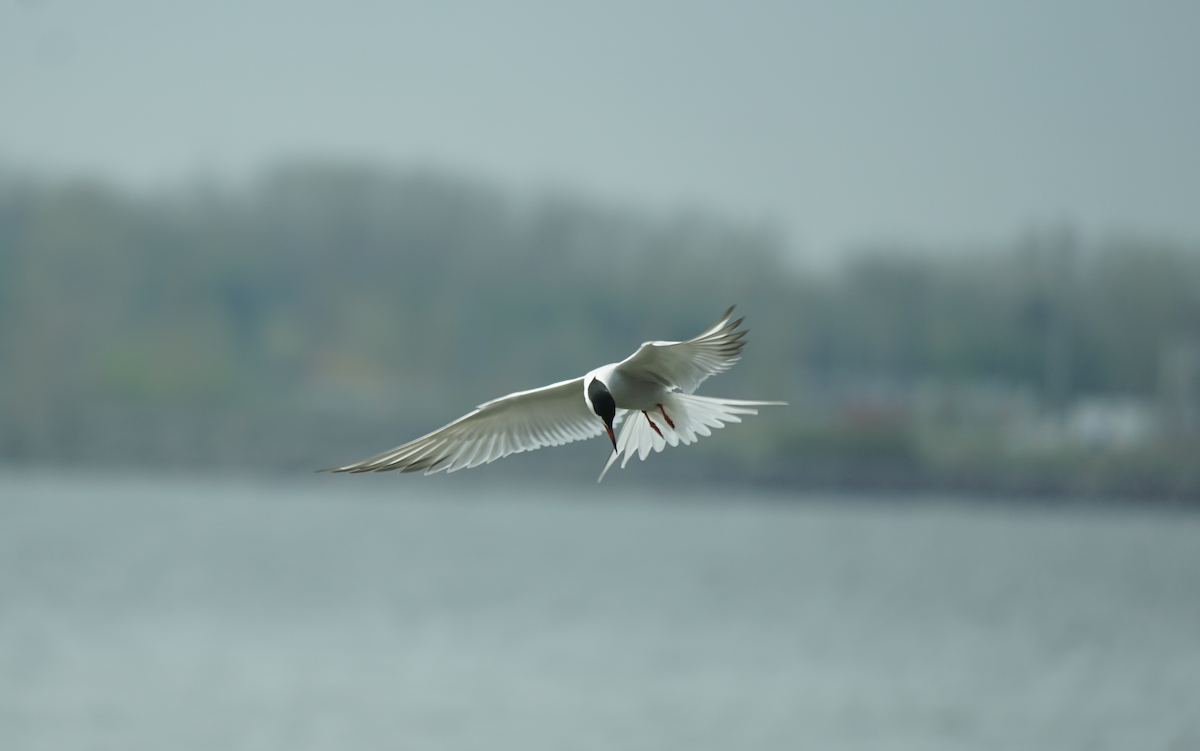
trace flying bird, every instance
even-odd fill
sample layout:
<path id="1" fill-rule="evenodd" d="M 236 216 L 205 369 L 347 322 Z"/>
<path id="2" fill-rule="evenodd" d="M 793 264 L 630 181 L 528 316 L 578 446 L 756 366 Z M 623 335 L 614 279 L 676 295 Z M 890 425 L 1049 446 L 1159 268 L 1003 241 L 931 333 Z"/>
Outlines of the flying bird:
<path id="1" fill-rule="evenodd" d="M 666 445 L 690 444 L 731 422 L 741 422 L 740 415 L 758 414 L 756 407 L 787 404 L 783 402 L 738 400 L 694 395 L 695 390 L 709 377 L 729 369 L 739 358 L 747 330 L 737 331 L 744 319 L 732 320 L 733 306 L 714 324 L 694 338 L 681 342 L 645 341 L 634 354 L 620 362 L 599 367 L 578 378 L 512 394 L 481 404 L 473 411 L 434 432 L 363 461 L 326 470 L 336 472 L 451 472 L 485 463 L 513 454 L 590 438 L 607 433 L 614 449 L 596 482 L 600 482 L 611 466 L 623 455 L 622 469 L 636 453 L 644 461 L 651 451 L 661 452 Z M 623 422 L 619 438 L 614 432 L 615 426 Z"/>

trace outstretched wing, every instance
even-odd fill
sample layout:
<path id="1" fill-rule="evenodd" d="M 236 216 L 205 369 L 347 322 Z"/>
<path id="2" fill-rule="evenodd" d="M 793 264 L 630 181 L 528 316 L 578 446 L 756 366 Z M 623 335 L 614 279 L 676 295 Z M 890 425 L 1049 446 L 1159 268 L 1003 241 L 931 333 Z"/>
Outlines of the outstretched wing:
<path id="1" fill-rule="evenodd" d="M 718 321 L 698 336 L 683 342 L 652 341 L 644 343 L 632 356 L 617 364 L 616 368 L 625 374 L 643 380 L 658 383 L 668 388 L 677 388 L 685 394 L 692 394 L 706 378 L 729 369 L 739 358 L 738 356 L 745 343 L 742 339 L 748 331 L 735 331 L 744 319 L 731 320 L 734 307 L 730 307 Z"/>
<path id="2" fill-rule="evenodd" d="M 408 472 L 423 470 L 428 474 L 477 466 L 512 454 L 594 437 L 605 432 L 600 418 L 592 412 L 584 401 L 583 377 L 532 390 L 514 393 L 485 403 L 470 413 L 434 432 L 367 460 L 329 470 L 337 472 L 358 472 L 398 470 Z"/>

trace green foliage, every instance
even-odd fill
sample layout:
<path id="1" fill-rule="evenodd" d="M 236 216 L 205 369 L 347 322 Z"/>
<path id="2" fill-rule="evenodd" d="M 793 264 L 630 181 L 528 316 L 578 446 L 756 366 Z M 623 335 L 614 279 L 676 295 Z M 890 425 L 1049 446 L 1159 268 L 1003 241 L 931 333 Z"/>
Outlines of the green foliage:
<path id="1" fill-rule="evenodd" d="M 743 226 L 698 215 L 652 217 L 561 195 L 521 204 L 485 185 L 427 172 L 397 173 L 327 164 L 297 164 L 275 170 L 245 194 L 201 192 L 138 200 L 95 185 L 6 184 L 0 192 L 0 416 L 53 405 L 108 402 L 223 405 L 230 410 L 266 403 L 294 412 L 450 413 L 505 392 L 568 377 L 626 355 L 642 340 L 687 337 L 736 301 L 754 326 L 751 356 L 722 381 L 730 394 L 795 400 L 807 387 L 836 385 L 850 374 L 879 374 L 903 381 L 989 379 L 1040 390 L 1045 379 L 1047 326 L 1053 315 L 1068 315 L 1071 392 L 1154 393 L 1160 349 L 1175 338 L 1200 332 L 1200 258 L 1192 250 L 1125 240 L 1078 257 L 1068 277 L 1048 277 L 1039 255 L 1024 246 L 983 254 L 934 255 L 883 249 L 854 257 L 832 280 L 805 276 L 782 263 L 783 243 L 768 227 Z M 883 440 L 847 434 L 844 442 Z"/>

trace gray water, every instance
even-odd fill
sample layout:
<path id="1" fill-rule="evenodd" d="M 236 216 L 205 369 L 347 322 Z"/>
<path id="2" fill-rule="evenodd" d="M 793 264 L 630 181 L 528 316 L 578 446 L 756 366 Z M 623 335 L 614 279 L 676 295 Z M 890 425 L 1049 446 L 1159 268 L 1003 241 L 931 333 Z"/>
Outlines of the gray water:
<path id="1" fill-rule="evenodd" d="M 0 473 L 0 749 L 1195 749 L 1200 748 L 1200 515 L 1160 510 L 1041 509 L 1003 503 L 929 502 L 748 495 L 727 497 L 593 488 L 497 489 L 425 478 L 318 477 L 301 481 L 135 479 Z"/>

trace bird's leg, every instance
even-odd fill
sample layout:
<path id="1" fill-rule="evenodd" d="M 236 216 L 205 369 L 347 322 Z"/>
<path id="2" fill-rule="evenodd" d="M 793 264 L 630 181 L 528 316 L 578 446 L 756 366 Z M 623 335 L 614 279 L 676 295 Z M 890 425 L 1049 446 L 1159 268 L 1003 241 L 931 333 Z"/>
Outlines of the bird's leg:
<path id="1" fill-rule="evenodd" d="M 665 420 L 669 426 L 673 429 L 675 428 L 675 424 L 667 414 L 662 404 L 658 403 L 657 405 Z"/>
<path id="2" fill-rule="evenodd" d="M 649 416 L 645 410 L 642 410 L 647 420 L 654 431 L 662 438 L 662 432 Z"/>

